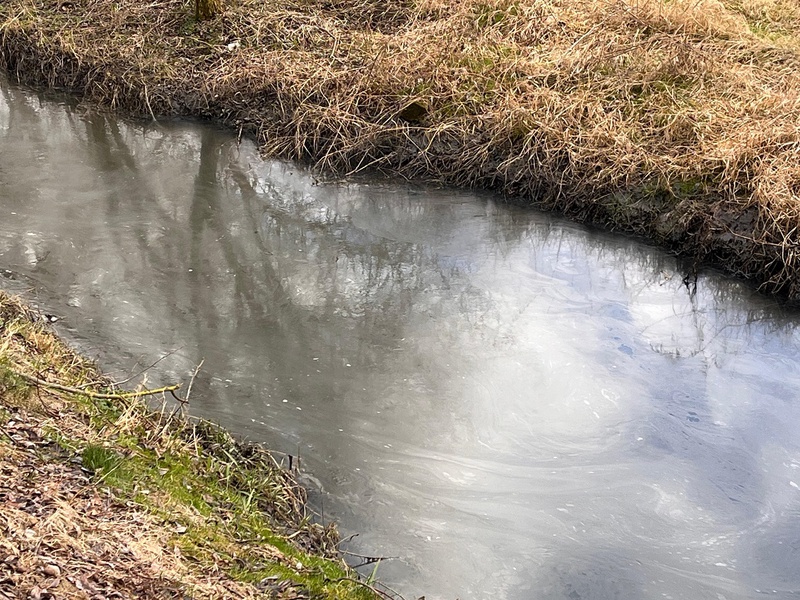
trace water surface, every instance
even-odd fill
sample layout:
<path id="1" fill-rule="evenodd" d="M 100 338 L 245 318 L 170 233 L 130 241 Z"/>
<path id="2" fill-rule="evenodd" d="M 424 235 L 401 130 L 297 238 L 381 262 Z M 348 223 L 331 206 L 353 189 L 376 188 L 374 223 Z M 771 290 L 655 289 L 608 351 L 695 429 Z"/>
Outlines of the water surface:
<path id="1" fill-rule="evenodd" d="M 409 598 L 450 599 L 739 599 L 800 597 L 800 418 L 797 314 L 758 296 L 743 285 L 711 275 L 701 276 L 693 295 L 674 260 L 652 248 L 470 193 L 373 182 L 321 184 L 297 166 L 261 160 L 252 145 L 211 127 L 188 123 L 128 124 L 87 108 L 1 84 L 0 97 L 0 286 L 22 292 L 62 318 L 56 327 L 121 379 L 164 357 L 148 374 L 150 384 L 186 380 L 202 359 L 190 410 L 280 451 L 300 456 L 324 517 L 337 519 L 345 535 L 359 533 L 347 547 L 352 552 L 400 557 L 380 564 L 379 577 Z"/>

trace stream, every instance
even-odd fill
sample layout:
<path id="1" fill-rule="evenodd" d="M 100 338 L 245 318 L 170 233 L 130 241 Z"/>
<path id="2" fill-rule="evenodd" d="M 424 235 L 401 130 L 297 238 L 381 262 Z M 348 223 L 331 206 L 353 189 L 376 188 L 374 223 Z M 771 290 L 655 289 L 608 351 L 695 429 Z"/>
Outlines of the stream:
<path id="1" fill-rule="evenodd" d="M 549 215 L 507 206 L 497 196 L 372 179 L 339 183 L 319 182 L 301 166 L 261 159 L 253 144 L 226 130 L 182 120 L 132 124 L 59 95 L 43 95 L 0 81 L 0 287 L 20 293 L 60 319 L 54 327 L 119 380 L 147 368 L 147 385 L 188 380 L 200 361 L 189 410 L 280 452 L 299 456 L 314 504 L 326 520 L 336 520 L 351 552 L 383 557 L 376 577 L 411 600 L 425 594 L 427 600 L 607 600 L 800 598 L 800 314 L 716 273 L 703 273 L 688 287 L 677 260 L 636 240 L 596 231 Z"/>

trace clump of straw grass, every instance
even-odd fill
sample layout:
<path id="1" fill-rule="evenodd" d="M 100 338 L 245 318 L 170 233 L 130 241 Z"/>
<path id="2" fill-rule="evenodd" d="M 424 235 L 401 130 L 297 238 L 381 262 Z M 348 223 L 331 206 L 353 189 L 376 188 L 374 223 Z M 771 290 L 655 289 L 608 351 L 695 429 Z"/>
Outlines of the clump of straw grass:
<path id="1" fill-rule="evenodd" d="M 455 185 L 485 188 L 601 225 L 640 234 L 699 261 L 707 260 L 758 283 L 764 291 L 795 298 L 800 294 L 797 255 L 800 188 L 800 7 L 792 0 L 404 0 L 393 3 L 366 0 L 302 1 L 231 0 L 214 19 L 196 23 L 183 0 L 82 0 L 64 11 L 56 0 L 10 0 L 0 7 L 0 63 L 21 80 L 74 89 L 89 99 L 135 115 L 184 114 L 216 119 L 255 136 L 266 153 L 311 162 L 322 171 L 343 174 L 369 169 Z"/>

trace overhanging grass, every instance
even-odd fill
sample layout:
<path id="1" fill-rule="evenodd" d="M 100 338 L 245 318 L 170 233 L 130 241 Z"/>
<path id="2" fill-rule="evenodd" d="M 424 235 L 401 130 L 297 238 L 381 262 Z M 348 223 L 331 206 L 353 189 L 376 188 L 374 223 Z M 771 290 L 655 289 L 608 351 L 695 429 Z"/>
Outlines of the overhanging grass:
<path id="1" fill-rule="evenodd" d="M 530 202 L 606 226 L 641 234 L 685 255 L 711 262 L 760 284 L 765 291 L 795 298 L 800 294 L 798 268 L 800 175 L 800 9 L 794 0 L 410 0 L 388 3 L 375 0 L 228 0 L 220 16 L 197 24 L 187 0 L 83 0 L 66 4 L 58 0 L 8 0 L 0 6 L 0 64 L 21 80 L 73 89 L 86 98 L 138 116 L 179 114 L 213 118 L 255 136 L 268 154 L 312 161 L 322 171 L 343 174 L 371 168 L 408 177 L 497 190 L 519 201 Z"/>

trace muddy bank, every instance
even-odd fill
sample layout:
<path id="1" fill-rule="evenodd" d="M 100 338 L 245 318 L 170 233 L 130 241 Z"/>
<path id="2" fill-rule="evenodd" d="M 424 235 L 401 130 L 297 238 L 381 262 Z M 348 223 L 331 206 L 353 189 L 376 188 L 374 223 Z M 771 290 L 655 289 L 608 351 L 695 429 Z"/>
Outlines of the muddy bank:
<path id="1" fill-rule="evenodd" d="M 800 12 L 793 0 L 639 2 L 587 0 L 563 4 L 529 0 L 467 0 L 457 3 L 430 0 L 389 5 L 367 1 L 273 3 L 231 0 L 217 18 L 197 23 L 190 2 L 167 0 L 143 4 L 134 0 L 8 1 L 0 9 L 0 65 L 21 82 L 71 89 L 87 99 L 141 118 L 182 115 L 214 119 L 255 137 L 268 154 L 313 162 L 322 172 L 344 174 L 372 168 L 396 175 L 495 190 L 518 202 L 533 204 L 612 229 L 635 233 L 699 262 L 710 263 L 755 282 L 765 292 L 795 298 L 800 294 L 797 257 L 800 178 Z"/>
<path id="2" fill-rule="evenodd" d="M 43 322 L 42 317 L 0 291 L 0 597 L 25 599 L 180 598 L 309 598 L 366 599 L 380 597 L 339 559 L 336 529 L 313 523 L 305 504 L 305 491 L 290 472 L 262 448 L 238 442 L 223 430 L 203 422 L 189 422 L 174 410 L 151 411 L 141 393 L 124 393 L 91 364 L 62 343 Z"/>

